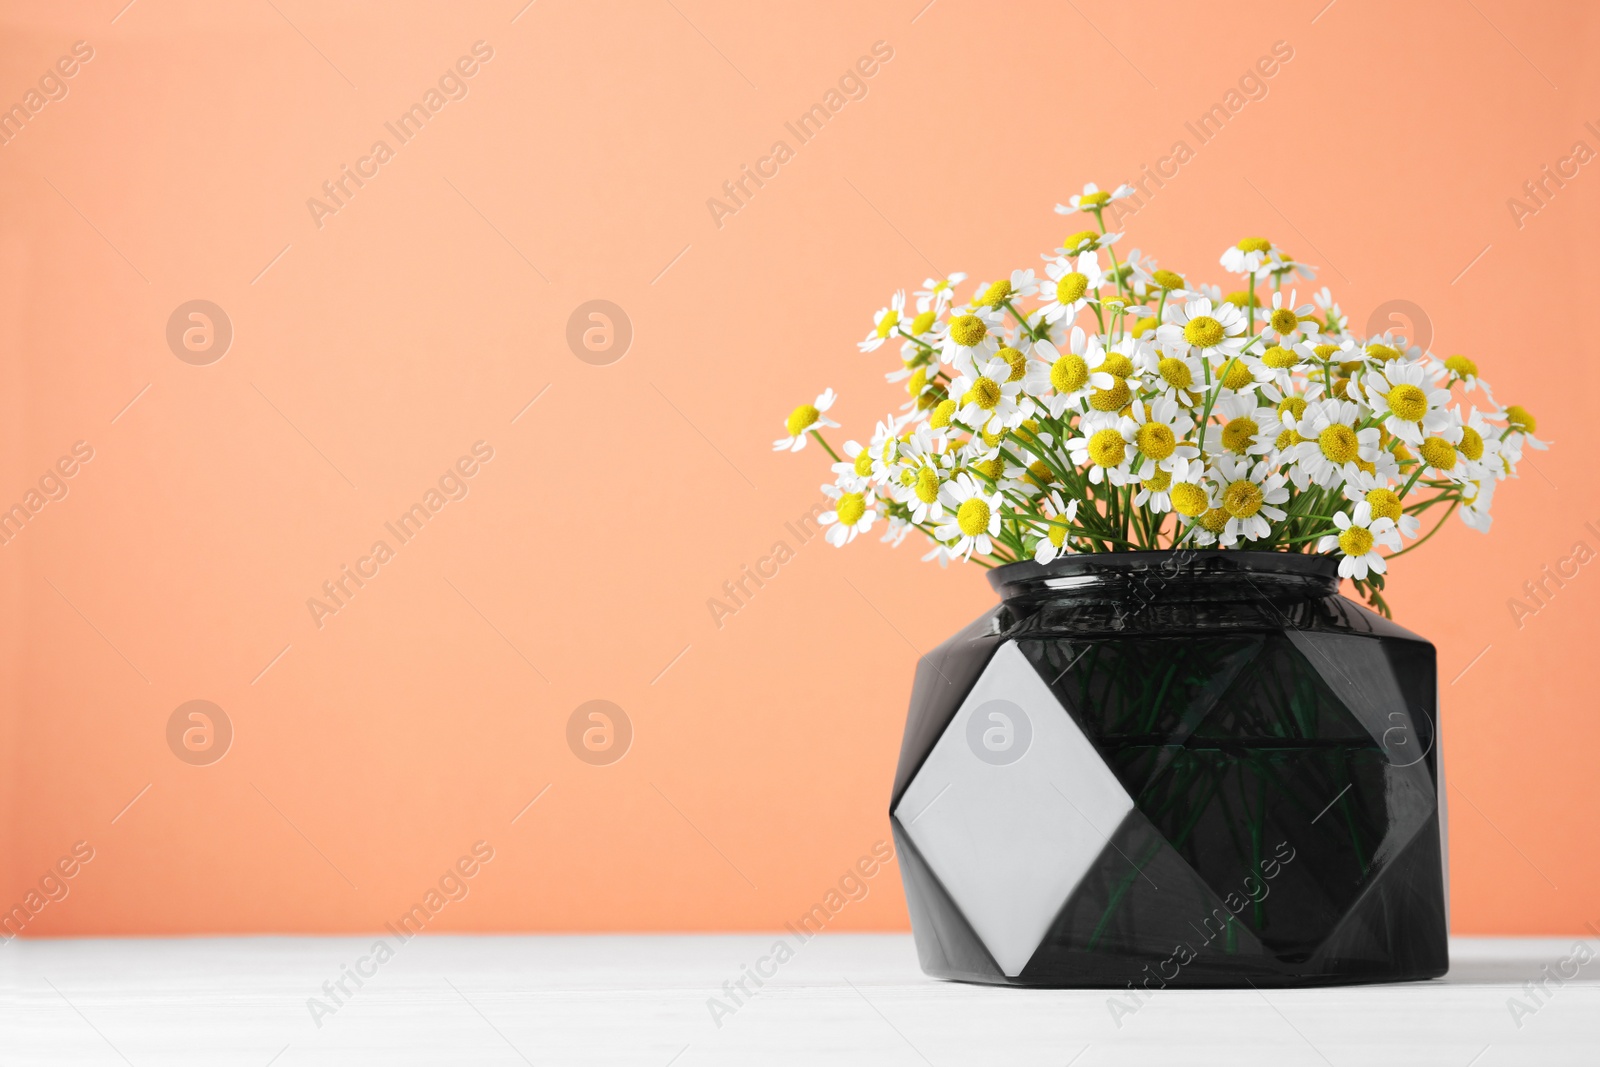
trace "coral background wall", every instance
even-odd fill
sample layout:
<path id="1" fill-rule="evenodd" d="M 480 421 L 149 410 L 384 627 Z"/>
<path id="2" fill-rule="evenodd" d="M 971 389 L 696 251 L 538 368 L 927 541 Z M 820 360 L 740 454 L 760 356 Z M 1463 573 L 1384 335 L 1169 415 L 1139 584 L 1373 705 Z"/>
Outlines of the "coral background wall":
<path id="1" fill-rule="evenodd" d="M 1530 602 L 1523 585 L 1600 539 L 1600 479 L 1591 454 L 1600 191 L 1600 28 L 1587 4 L 1309 0 L 1217 10 L 1208 5 L 632 2 L 313 3 L 308 0 L 98 0 L 0 6 L 0 105 L 23 104 L 0 146 L 0 502 L 42 505 L 0 547 L 0 901 L 19 901 L 81 841 L 94 853 L 23 931 L 36 936 L 375 929 L 405 911 L 481 840 L 494 851 L 433 929 L 561 931 L 773 928 L 809 909 L 888 833 L 885 807 L 914 659 L 992 602 L 979 569 L 942 571 L 868 541 L 841 552 L 790 530 L 818 498 L 824 457 L 772 453 L 786 411 L 833 385 L 843 422 L 864 429 L 902 400 L 854 345 L 892 289 L 959 268 L 977 281 L 1036 261 L 1074 225 L 1050 209 L 1085 182 L 1133 181 L 1184 141 L 1192 153 L 1123 227 L 1166 266 L 1222 281 L 1217 254 L 1242 236 L 1263 233 L 1312 264 L 1359 324 L 1390 300 L 1400 326 L 1431 329 L 1436 351 L 1469 353 L 1556 445 L 1499 494 L 1488 538 L 1456 524 L 1396 566 L 1389 588 L 1400 622 L 1437 642 L 1451 808 L 1453 923 L 1458 933 L 1574 933 L 1600 918 L 1594 657 L 1600 564 L 1568 562 L 1565 584 Z M 905 929 L 898 874 L 890 864 L 833 919 L 835 929 Z M 1280 43 L 1291 52 L 1207 141 L 1189 128 Z M 793 155 L 731 213 L 706 203 L 781 140 Z M 805 144 L 785 128 L 872 56 L 852 98 Z M 782 540 L 794 554 L 730 616 L 707 607 Z M 387 527 L 419 502 L 432 517 L 403 539 Z M 592 321 L 574 312 L 595 299 L 622 309 Z M 390 130 L 418 102 L 427 122 Z"/>

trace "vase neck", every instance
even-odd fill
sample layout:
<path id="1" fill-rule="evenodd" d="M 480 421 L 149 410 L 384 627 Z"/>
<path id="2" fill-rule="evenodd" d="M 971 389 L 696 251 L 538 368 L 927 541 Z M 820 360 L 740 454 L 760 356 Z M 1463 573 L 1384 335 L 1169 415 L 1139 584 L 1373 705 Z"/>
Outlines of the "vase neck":
<path id="1" fill-rule="evenodd" d="M 1289 552 L 1179 549 L 1166 551 L 1072 554 L 1046 564 L 1022 562 L 990 570 L 989 583 L 1005 601 L 1077 595 L 1231 601 L 1235 600 L 1320 598 L 1337 594 L 1339 580 L 1336 557 Z"/>

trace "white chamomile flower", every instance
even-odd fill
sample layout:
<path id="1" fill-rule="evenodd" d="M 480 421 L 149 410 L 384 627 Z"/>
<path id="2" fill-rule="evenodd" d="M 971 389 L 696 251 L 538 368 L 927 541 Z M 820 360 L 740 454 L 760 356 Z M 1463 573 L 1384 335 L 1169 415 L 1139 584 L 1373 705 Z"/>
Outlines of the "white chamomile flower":
<path id="1" fill-rule="evenodd" d="M 1284 475 L 1273 472 L 1268 462 L 1258 462 L 1252 467 L 1248 460 L 1225 455 L 1215 458 L 1213 469 L 1220 488 L 1217 504 L 1228 516 L 1225 528 L 1219 533 L 1218 542 L 1227 548 L 1242 538 L 1249 542 L 1271 535 L 1271 522 L 1282 521 L 1287 514 L 1276 505 L 1289 501 L 1289 493 Z"/>
<path id="2" fill-rule="evenodd" d="M 1247 237 L 1225 251 L 1220 258 L 1220 264 L 1226 270 L 1232 273 L 1244 275 L 1253 275 L 1261 272 L 1263 265 L 1267 263 L 1272 249 L 1271 242 L 1263 237 Z"/>
<path id="3" fill-rule="evenodd" d="M 969 364 L 998 350 L 1002 334 L 1002 320 L 999 314 L 986 307 L 977 307 L 952 315 L 941 348 L 941 362 L 958 365 Z"/>
<path id="4" fill-rule="evenodd" d="M 1376 550 L 1380 546 L 1395 550 L 1400 547 L 1400 540 L 1392 519 L 1373 517 L 1371 507 L 1364 501 L 1355 506 L 1353 513 L 1337 512 L 1332 518 L 1340 533 L 1324 536 L 1318 543 L 1318 552 L 1330 552 L 1337 548 L 1342 554 L 1338 569 L 1339 577 L 1365 580 L 1370 572 L 1380 574 L 1386 573 L 1386 561 Z"/>
<path id="5" fill-rule="evenodd" d="M 1161 395 L 1189 408 L 1195 406 L 1203 392 L 1203 365 L 1199 359 L 1189 354 L 1169 355 L 1157 348 L 1145 347 L 1135 361 L 1143 377 L 1150 381 L 1152 387 L 1161 391 Z"/>
<path id="6" fill-rule="evenodd" d="M 897 548 L 912 531 L 918 527 L 903 518 L 896 516 L 887 517 L 885 533 L 879 538 L 880 542 L 885 543 Z"/>
<path id="7" fill-rule="evenodd" d="M 1095 485 L 1104 482 L 1117 486 L 1126 485 L 1132 478 L 1130 464 L 1136 453 L 1134 442 L 1135 424 L 1111 412 L 1094 411 L 1085 416 L 1077 425 L 1080 435 L 1069 440 L 1067 446 L 1073 463 L 1080 467 L 1088 466 L 1088 480 Z"/>
<path id="8" fill-rule="evenodd" d="M 953 302 L 955 294 L 955 287 L 966 280 L 967 275 L 962 272 L 957 272 L 942 278 L 926 278 L 923 283 L 923 288 L 916 291 L 915 295 L 919 297 L 919 310 L 939 310 Z M 923 300 L 928 302 L 924 307 Z"/>
<path id="9" fill-rule="evenodd" d="M 831 468 L 835 473 L 837 484 L 851 491 L 861 491 L 869 484 L 874 473 L 873 456 L 871 450 L 854 440 L 848 440 L 843 447 L 844 460 L 833 464 Z"/>
<path id="10" fill-rule="evenodd" d="M 1393 361 L 1363 372 L 1360 381 L 1376 416 L 1383 419 L 1383 425 L 1391 434 L 1412 445 L 1420 445 L 1427 434 L 1434 434 L 1448 426 L 1451 420 L 1447 405 L 1450 400 L 1448 391 L 1434 387 L 1429 381 L 1426 368 L 1420 364 Z"/>
<path id="11" fill-rule="evenodd" d="M 819 516 L 819 524 L 828 528 L 825 535 L 827 541 L 837 547 L 843 546 L 869 530 L 877 517 L 874 495 L 869 491 L 846 491 L 835 485 L 823 485 L 822 492 L 834 499 L 835 507 Z"/>
<path id="12" fill-rule="evenodd" d="M 1229 452 L 1239 456 L 1260 456 L 1272 451 L 1276 443 L 1276 435 L 1269 436 L 1263 429 L 1263 423 L 1268 422 L 1270 409 L 1261 408 L 1250 393 L 1223 395 L 1214 406 L 1212 414 L 1221 421 L 1209 424 L 1205 430 L 1205 448 L 1208 453 Z"/>
<path id="13" fill-rule="evenodd" d="M 1071 196 L 1067 205 L 1057 204 L 1054 211 L 1059 214 L 1070 214 L 1076 212 L 1092 212 L 1103 209 L 1112 201 L 1134 196 L 1135 190 L 1131 185 L 1124 184 L 1109 192 L 1103 191 L 1094 183 L 1086 183 L 1081 193 Z"/>
<path id="14" fill-rule="evenodd" d="M 1470 483 L 1462 487 L 1464 503 L 1459 512 L 1463 522 L 1471 528 L 1481 533 L 1487 533 L 1492 523 L 1492 516 L 1490 510 L 1497 480 L 1488 477 L 1478 482 Z"/>
<path id="15" fill-rule="evenodd" d="M 1267 340 L 1282 345 L 1293 345 L 1296 340 L 1317 337 L 1317 321 L 1314 315 L 1315 307 L 1311 304 L 1294 305 L 1295 293 L 1292 289 L 1286 298 L 1282 291 L 1273 293 L 1270 311 L 1265 312 L 1266 326 L 1262 333 Z"/>
<path id="16" fill-rule="evenodd" d="M 1000 493 L 989 493 L 967 472 L 944 484 L 941 493 L 944 507 L 953 514 L 953 521 L 935 528 L 934 537 L 946 545 L 951 555 L 969 559 L 975 551 L 980 556 L 992 554 L 993 548 L 992 539 L 1000 533 L 1003 503 Z"/>
<path id="17" fill-rule="evenodd" d="M 1295 275 L 1307 282 L 1314 281 L 1317 274 L 1317 267 L 1297 261 L 1274 247 L 1269 254 L 1270 264 L 1269 271 L 1278 284 L 1291 275 Z"/>
<path id="18" fill-rule="evenodd" d="M 1549 443 L 1533 436 L 1537 426 L 1536 418 L 1520 405 L 1511 405 L 1493 415 L 1497 420 L 1506 422 L 1510 433 L 1505 439 L 1506 442 L 1513 442 L 1520 460 L 1521 447 L 1524 443 L 1538 450 L 1547 450 Z"/>
<path id="19" fill-rule="evenodd" d="M 1012 379 L 1013 365 L 1005 359 L 996 357 L 960 376 L 952 382 L 950 392 L 959 404 L 956 416 L 963 424 L 979 432 L 997 433 L 1020 423 L 1027 413 L 1019 404 L 1023 386 L 1022 378 Z"/>
<path id="20" fill-rule="evenodd" d="M 1038 291 L 1038 284 L 1033 271 L 1029 270 L 1014 270 L 1010 275 L 980 287 L 972 302 L 974 307 L 982 306 L 997 312 L 1008 302 L 1032 295 Z"/>
<path id="21" fill-rule="evenodd" d="M 1264 348 L 1245 353 L 1241 358 L 1243 363 L 1257 383 L 1274 385 L 1280 391 L 1292 390 L 1295 379 L 1295 369 L 1313 357 L 1313 349 L 1305 342 L 1286 338 Z"/>
<path id="22" fill-rule="evenodd" d="M 1353 504 L 1366 504 L 1373 518 L 1387 519 L 1394 523 L 1399 534 L 1406 538 L 1415 538 L 1420 529 L 1420 520 L 1417 516 L 1405 513 L 1403 501 L 1394 488 L 1392 480 L 1373 474 L 1358 471 L 1343 487 L 1343 496 Z"/>
<path id="23" fill-rule="evenodd" d="M 1289 426 L 1302 439 L 1286 451 L 1286 457 L 1305 473 L 1309 481 L 1325 488 L 1333 488 L 1349 477 L 1360 461 L 1372 462 L 1380 447 L 1380 431 L 1375 427 L 1358 428 L 1362 420 L 1361 407 L 1354 402 L 1335 399 L 1324 399 L 1307 405 L 1303 414 Z"/>
<path id="24" fill-rule="evenodd" d="M 1048 341 L 1035 342 L 1032 357 L 1047 368 L 1049 386 L 1054 392 L 1045 401 L 1052 418 L 1060 419 L 1068 409 L 1080 409 L 1094 389 L 1112 389 L 1117 379 L 1104 368 L 1107 359 L 1098 335 L 1089 335 L 1080 327 L 1074 326 L 1066 339 L 1067 351 L 1062 352 Z M 1030 383 L 1039 384 L 1035 373 L 1026 379 Z"/>
<path id="25" fill-rule="evenodd" d="M 1149 507 L 1154 514 L 1161 515 L 1173 510 L 1171 491 L 1173 484 L 1173 474 L 1168 470 L 1156 469 L 1140 477 L 1140 488 L 1134 499 L 1134 506 L 1139 507 Z"/>
<path id="26" fill-rule="evenodd" d="M 1313 296 L 1313 302 L 1321 313 L 1324 324 L 1323 332 L 1332 333 L 1341 332 L 1346 321 L 1344 314 L 1339 304 L 1335 302 L 1329 289 L 1325 286 Z"/>
<path id="27" fill-rule="evenodd" d="M 786 419 L 785 426 L 789 436 L 774 441 L 774 451 L 798 452 L 805 447 L 808 434 L 820 427 L 839 427 L 838 423 L 827 418 L 825 414 L 835 402 L 837 394 L 829 387 L 815 399 L 814 404 L 802 404 L 795 408 Z"/>
<path id="28" fill-rule="evenodd" d="M 1225 360 L 1239 353 L 1246 343 L 1247 319 L 1241 310 L 1228 303 L 1216 303 L 1204 297 L 1190 299 L 1178 304 L 1167 304 L 1166 321 L 1156 329 L 1158 346 L 1166 354 L 1179 356 L 1194 353 L 1201 358 L 1220 357 Z"/>
<path id="29" fill-rule="evenodd" d="M 1044 290 L 1051 299 L 1038 310 L 1044 321 L 1052 325 L 1065 318 L 1068 323 L 1086 306 L 1102 284 L 1105 276 L 1099 265 L 1097 252 L 1091 250 L 1081 253 L 1075 261 L 1063 256 L 1046 266 L 1046 274 L 1053 287 L 1047 283 Z"/>
<path id="30" fill-rule="evenodd" d="M 1132 439 L 1144 461 L 1138 468 L 1138 476 L 1142 479 L 1151 478 L 1157 470 L 1171 471 L 1183 467 L 1198 454 L 1198 448 L 1186 439 L 1195 427 L 1195 421 L 1171 398 L 1163 396 L 1148 402 L 1135 398 L 1131 405 L 1131 417 L 1124 417 L 1119 425 L 1126 435 L 1131 429 Z"/>
<path id="31" fill-rule="evenodd" d="M 942 490 L 948 479 L 948 473 L 940 466 L 931 462 L 905 468 L 911 473 L 912 479 L 909 484 L 904 486 L 902 501 L 910 510 L 911 521 L 918 524 L 931 523 L 943 523 L 947 516 L 941 497 Z"/>
<path id="32" fill-rule="evenodd" d="M 1478 368 L 1475 362 L 1464 355 L 1455 354 L 1442 361 L 1442 367 L 1445 374 L 1451 381 L 1460 381 L 1464 389 L 1469 392 L 1479 387 Z"/>
<path id="33" fill-rule="evenodd" d="M 1072 534 L 1067 524 L 1074 523 L 1081 501 L 1076 498 L 1064 504 L 1059 492 L 1052 491 L 1040 502 L 1043 516 L 1048 522 L 1035 548 L 1034 561 L 1041 564 L 1046 564 L 1069 553 L 1065 543 Z"/>
<path id="34" fill-rule="evenodd" d="M 905 293 L 903 289 L 894 293 L 888 306 L 879 309 L 873 317 L 874 327 L 862 341 L 858 342 L 858 348 L 862 353 L 874 351 L 882 345 L 894 332 L 901 322 L 905 306 Z"/>

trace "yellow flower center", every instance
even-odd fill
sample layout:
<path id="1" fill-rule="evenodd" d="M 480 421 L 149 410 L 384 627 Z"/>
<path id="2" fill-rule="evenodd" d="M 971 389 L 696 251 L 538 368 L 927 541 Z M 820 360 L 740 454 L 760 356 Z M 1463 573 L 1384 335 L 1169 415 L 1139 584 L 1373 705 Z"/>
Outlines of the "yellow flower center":
<path id="1" fill-rule="evenodd" d="M 1187 389 L 1193 384 L 1193 376 L 1188 364 L 1176 358 L 1167 357 L 1160 360 L 1158 366 L 1158 372 L 1163 380 L 1170 386 L 1176 389 Z"/>
<path id="2" fill-rule="evenodd" d="M 1346 556 L 1357 557 L 1365 555 L 1372 549 L 1374 538 L 1370 531 L 1358 526 L 1353 525 L 1340 534 L 1338 541 L 1341 550 Z"/>
<path id="3" fill-rule="evenodd" d="M 1457 464 L 1457 451 L 1454 445 L 1442 438 L 1434 436 L 1426 438 L 1421 445 L 1420 450 L 1424 462 L 1430 467 L 1443 471 L 1451 470 Z"/>
<path id="4" fill-rule="evenodd" d="M 1001 279 L 990 284 L 977 302 L 988 306 L 998 310 L 1012 293 L 1012 287 L 1009 279 Z"/>
<path id="5" fill-rule="evenodd" d="M 1403 512 L 1401 500 L 1395 492 L 1386 488 L 1376 488 L 1366 493 L 1365 500 L 1370 507 L 1373 518 L 1382 518 L 1397 521 L 1401 518 Z"/>
<path id="6" fill-rule="evenodd" d="M 1216 374 L 1226 388 L 1234 390 L 1240 390 L 1253 380 L 1253 375 L 1247 366 L 1241 361 L 1230 360 L 1231 368 L 1226 364 L 1215 365 Z M 1226 367 L 1227 373 L 1223 373 Z"/>
<path id="7" fill-rule="evenodd" d="M 993 380 L 985 376 L 980 376 L 962 398 L 964 403 L 975 403 L 984 410 L 991 411 L 997 406 L 1003 395 L 1000 385 Z"/>
<path id="8" fill-rule="evenodd" d="M 1131 402 L 1131 391 L 1125 381 L 1118 377 L 1110 389 L 1094 389 L 1091 394 L 1090 403 L 1094 410 L 1106 412 L 1119 411 Z"/>
<path id="9" fill-rule="evenodd" d="M 1158 324 L 1158 320 L 1153 316 L 1147 316 L 1137 320 L 1131 329 L 1131 333 L 1134 338 L 1140 338 L 1150 331 L 1157 328 Z"/>
<path id="10" fill-rule="evenodd" d="M 957 317 L 950 323 L 950 335 L 957 344 L 966 347 L 974 347 L 981 343 L 988 333 L 986 324 L 976 315 L 969 314 Z"/>
<path id="11" fill-rule="evenodd" d="M 1392 388 L 1386 396 L 1386 400 L 1391 411 L 1399 418 L 1406 421 L 1418 422 L 1426 415 L 1428 407 L 1426 394 L 1419 386 L 1407 384 L 1402 384 Z"/>
<path id="12" fill-rule="evenodd" d="M 1062 547 L 1069 531 L 1067 526 L 1052 523 L 1047 529 L 1047 536 L 1051 544 L 1058 548 Z M 1059 517 L 1054 521 L 1059 522 L 1063 521 Z"/>
<path id="13" fill-rule="evenodd" d="M 1036 460 L 1027 467 L 1027 480 L 1040 488 L 1046 488 L 1054 479 L 1054 475 L 1050 468 L 1042 461 Z"/>
<path id="14" fill-rule="evenodd" d="M 1093 230 L 1085 230 L 1068 236 L 1063 243 L 1063 247 L 1068 251 L 1078 251 L 1080 246 L 1087 244 L 1090 248 L 1097 247 L 1098 243 L 1099 233 Z"/>
<path id="15" fill-rule="evenodd" d="M 1271 328 L 1282 335 L 1297 329 L 1300 320 L 1292 309 L 1276 309 L 1272 314 L 1269 321 Z"/>
<path id="16" fill-rule="evenodd" d="M 1183 278 L 1175 272 L 1164 269 L 1158 269 L 1152 275 L 1153 279 L 1162 289 L 1170 291 L 1181 289 L 1184 284 Z"/>
<path id="17" fill-rule="evenodd" d="M 958 406 L 955 400 L 945 399 L 939 403 L 930 416 L 930 427 L 935 428 L 945 428 L 949 426 L 951 418 Z"/>
<path id="18" fill-rule="evenodd" d="M 852 526 L 861 520 L 867 509 L 863 495 L 859 493 L 845 493 L 839 499 L 836 510 L 839 523 L 846 526 Z"/>
<path id="19" fill-rule="evenodd" d="M 1082 298 L 1087 290 L 1088 282 L 1087 275 L 1076 271 L 1067 273 L 1057 281 L 1056 296 L 1058 302 L 1064 304 L 1070 304 Z"/>
<path id="20" fill-rule="evenodd" d="M 925 333 L 932 327 L 937 317 L 934 311 L 930 310 L 919 313 L 912 322 L 912 333 L 918 335 Z"/>
<path id="21" fill-rule="evenodd" d="M 1307 402 L 1304 398 L 1291 396 L 1283 399 L 1277 406 L 1279 415 L 1290 414 L 1298 421 L 1303 416 L 1307 406 Z"/>
<path id="22" fill-rule="evenodd" d="M 1304 441 L 1303 437 L 1294 429 L 1284 428 L 1276 438 L 1275 447 L 1278 451 L 1283 451 Z"/>
<path id="23" fill-rule="evenodd" d="M 1474 361 L 1462 355 L 1457 354 L 1445 359 L 1445 367 L 1458 377 L 1465 378 L 1478 375 L 1478 368 Z"/>
<path id="24" fill-rule="evenodd" d="M 1131 359 L 1124 354 L 1112 352 L 1106 355 L 1104 361 L 1099 369 L 1118 378 L 1127 378 L 1133 374 L 1134 369 Z"/>
<path id="25" fill-rule="evenodd" d="M 1164 470 L 1157 470 L 1154 474 L 1141 480 L 1143 486 L 1155 492 L 1167 491 L 1171 484 L 1171 473 Z"/>
<path id="26" fill-rule="evenodd" d="M 1200 517 L 1200 523 L 1203 528 L 1214 534 L 1221 534 L 1225 529 L 1230 516 L 1224 508 L 1213 508 L 1204 512 Z"/>
<path id="27" fill-rule="evenodd" d="M 1098 191 L 1082 195 L 1079 200 L 1079 208 L 1083 211 L 1091 211 L 1106 204 L 1110 199 L 1110 194 L 1104 191 Z"/>
<path id="28" fill-rule="evenodd" d="M 981 461 L 971 464 L 972 468 L 985 476 L 991 481 L 998 481 L 1004 473 L 1004 462 L 998 458 Z"/>
<path id="29" fill-rule="evenodd" d="M 975 536 L 985 533 L 989 525 L 991 513 L 988 503 L 981 499 L 974 497 L 962 503 L 957 510 L 956 519 L 958 527 L 966 536 Z"/>
<path id="30" fill-rule="evenodd" d="M 1529 434 L 1536 432 L 1537 421 L 1526 409 L 1518 405 L 1512 405 L 1506 408 L 1505 413 L 1510 428 Z"/>
<path id="31" fill-rule="evenodd" d="M 1069 353 L 1059 357 L 1052 366 L 1051 375 L 1051 383 L 1057 392 L 1064 395 L 1072 393 L 1081 388 L 1088 380 L 1090 372 L 1085 359 L 1075 354 Z"/>
<path id="32" fill-rule="evenodd" d="M 1252 252 L 1265 253 L 1270 250 L 1271 244 L 1268 239 L 1261 237 L 1248 237 L 1238 242 L 1237 246 L 1240 250 L 1248 253 Z"/>
<path id="33" fill-rule="evenodd" d="M 1326 361 L 1333 355 L 1340 351 L 1340 346 L 1326 343 L 1318 345 L 1313 348 L 1313 352 L 1319 360 Z"/>
<path id="34" fill-rule="evenodd" d="M 872 456 L 868 451 L 862 450 L 856 457 L 853 463 L 853 468 L 856 475 L 867 478 L 872 472 Z"/>
<path id="35" fill-rule="evenodd" d="M 1222 341 L 1225 335 L 1224 327 L 1218 320 L 1210 316 L 1202 315 L 1190 319 L 1184 329 L 1185 340 L 1192 345 L 1203 348 L 1214 347 Z"/>
<path id="36" fill-rule="evenodd" d="M 1226 294 L 1224 302 L 1241 309 L 1249 307 L 1259 307 L 1261 302 L 1259 298 L 1255 296 L 1248 290 L 1241 290 Z"/>
<path id="37" fill-rule="evenodd" d="M 1193 483 L 1179 483 L 1172 486 L 1171 497 L 1174 510 L 1183 515 L 1191 517 L 1199 514 L 1205 510 L 1207 505 L 1207 495 L 1202 487 Z"/>
<path id="38" fill-rule="evenodd" d="M 909 487 L 914 486 L 917 476 L 916 470 L 909 468 L 903 468 L 899 473 L 898 480 L 902 486 Z"/>
<path id="39" fill-rule="evenodd" d="M 1300 363 L 1300 355 L 1292 349 L 1274 345 L 1266 350 L 1262 356 L 1263 363 L 1267 366 L 1274 369 L 1286 369 L 1294 367 Z"/>
<path id="40" fill-rule="evenodd" d="M 815 423 L 820 416 L 819 410 L 812 404 L 802 404 L 794 409 L 787 418 L 785 425 L 790 436 L 798 436 Z"/>
<path id="41" fill-rule="evenodd" d="M 1367 347 L 1367 354 L 1370 359 L 1380 362 L 1388 362 L 1400 358 L 1401 354 L 1398 350 L 1390 346 L 1375 342 Z"/>
<path id="42" fill-rule="evenodd" d="M 1323 456 L 1335 463 L 1341 465 L 1355 461 L 1359 454 L 1359 443 L 1356 432 L 1348 425 L 1336 424 L 1325 428 L 1318 436 L 1318 443 Z"/>
<path id="43" fill-rule="evenodd" d="M 1238 480 L 1229 484 L 1224 491 L 1222 500 L 1224 509 L 1233 517 L 1244 519 L 1255 515 L 1260 509 L 1263 503 L 1263 492 L 1260 486 L 1248 480 Z"/>
<path id="44" fill-rule="evenodd" d="M 888 337 L 900 320 L 899 312 L 890 308 L 879 321 L 876 330 L 877 337 L 883 339 Z"/>
<path id="45" fill-rule="evenodd" d="M 1163 423 L 1152 421 L 1144 424 L 1137 432 L 1137 443 L 1140 451 L 1145 455 L 1157 461 L 1165 460 L 1174 453 L 1176 445 L 1175 437 L 1171 428 Z"/>
<path id="46" fill-rule="evenodd" d="M 1480 434 L 1473 427 L 1468 426 L 1462 428 L 1462 439 L 1457 449 L 1470 461 L 1478 461 L 1482 457 L 1484 450 L 1484 443 Z"/>
<path id="47" fill-rule="evenodd" d="M 919 395 L 927 385 L 927 373 L 925 368 L 918 368 L 907 381 L 907 392 L 914 397 Z"/>
<path id="48" fill-rule="evenodd" d="M 1259 432 L 1259 426 L 1252 418 L 1242 416 L 1229 421 L 1222 430 L 1221 438 L 1225 448 L 1236 453 L 1245 453 Z"/>
<path id="49" fill-rule="evenodd" d="M 1003 436 L 1003 433 L 991 433 L 984 430 L 980 435 L 988 447 L 993 448 L 999 444 Z"/>
<path id="50" fill-rule="evenodd" d="M 1010 372 L 1007 382 L 1013 382 L 1018 381 L 1025 377 L 1027 366 L 1027 357 L 1019 350 L 1009 347 L 1001 347 L 998 352 L 998 356 L 1004 359 L 1010 367 Z"/>
<path id="51" fill-rule="evenodd" d="M 1091 462 L 1100 467 L 1114 467 L 1122 463 L 1126 455 L 1126 443 L 1120 432 L 1114 429 L 1105 429 L 1097 432 L 1089 439 L 1088 452 Z"/>

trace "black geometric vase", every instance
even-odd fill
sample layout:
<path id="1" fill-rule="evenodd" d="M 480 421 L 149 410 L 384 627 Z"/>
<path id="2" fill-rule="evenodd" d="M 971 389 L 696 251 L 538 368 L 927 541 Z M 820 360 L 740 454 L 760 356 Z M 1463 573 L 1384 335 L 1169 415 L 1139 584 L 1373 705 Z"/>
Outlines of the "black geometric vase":
<path id="1" fill-rule="evenodd" d="M 920 660 L 889 810 L 921 966 L 930 975 L 985 983 L 1050 987 L 1265 987 L 1411 980 L 1441 976 L 1448 969 L 1445 804 L 1436 709 L 1435 651 L 1432 644 L 1339 595 L 1336 558 L 1279 552 L 1181 551 L 1073 555 L 1050 564 L 1016 563 L 989 572 L 1002 603 Z"/>

